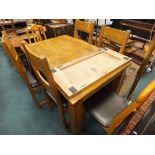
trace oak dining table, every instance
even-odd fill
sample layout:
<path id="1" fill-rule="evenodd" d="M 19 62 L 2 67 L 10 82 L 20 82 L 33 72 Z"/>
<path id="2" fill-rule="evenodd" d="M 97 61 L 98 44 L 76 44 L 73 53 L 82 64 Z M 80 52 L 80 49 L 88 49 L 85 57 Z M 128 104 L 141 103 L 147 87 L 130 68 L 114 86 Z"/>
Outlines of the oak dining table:
<path id="1" fill-rule="evenodd" d="M 114 51 L 105 49 L 101 50 L 101 48 L 95 46 L 79 39 L 71 37 L 71 36 L 64 35 L 62 36 L 61 36 L 49 39 L 35 43 L 31 44 L 29 44 L 26 46 L 38 56 L 41 57 L 46 57 L 49 63 L 51 69 L 52 68 L 57 68 L 59 65 L 59 69 L 61 68 L 60 66 L 65 66 L 63 65 L 70 67 L 72 63 L 74 66 L 77 62 L 81 63 L 87 62 L 86 63 L 89 64 L 87 61 L 91 60 L 93 56 L 94 62 L 96 62 L 100 56 L 103 58 L 107 55 L 107 58 L 105 59 L 106 63 L 114 63 L 113 68 L 112 68 L 105 72 L 104 73 L 100 78 L 87 85 L 85 88 L 78 90 L 75 94 L 73 91 L 73 94 L 66 93 L 65 89 L 62 85 L 61 81 L 57 80 L 57 76 L 55 76 L 55 80 L 57 85 L 57 88 L 60 92 L 66 99 L 68 102 L 69 111 L 70 117 L 70 127 L 73 134 L 80 134 L 81 131 L 83 126 L 86 111 L 85 110 L 83 103 L 90 97 L 109 83 L 113 81 L 113 89 L 115 89 L 117 93 L 119 91 L 125 76 L 125 72 L 127 68 L 131 63 L 131 59 L 121 54 L 117 53 Z M 114 59 L 115 56 L 120 58 L 121 63 L 118 65 L 113 62 L 115 58 Z M 93 69 L 93 76 L 95 73 L 97 68 Z M 110 56 L 112 57 L 112 61 L 108 60 Z M 69 77 L 67 78 L 75 78 L 73 74 L 72 77 L 67 76 Z M 82 72 L 78 74 L 83 74 L 85 71 Z M 86 66 L 85 69 L 89 69 L 89 65 L 88 68 Z M 101 66 L 104 63 L 100 62 Z M 54 73 L 50 72 L 52 73 L 50 74 L 56 74 Z M 96 57 L 96 61 L 95 61 L 95 57 Z M 108 65 L 111 66 L 111 64 Z M 76 68 L 75 65 L 74 68 Z M 107 65 L 109 64 L 104 64 Z"/>

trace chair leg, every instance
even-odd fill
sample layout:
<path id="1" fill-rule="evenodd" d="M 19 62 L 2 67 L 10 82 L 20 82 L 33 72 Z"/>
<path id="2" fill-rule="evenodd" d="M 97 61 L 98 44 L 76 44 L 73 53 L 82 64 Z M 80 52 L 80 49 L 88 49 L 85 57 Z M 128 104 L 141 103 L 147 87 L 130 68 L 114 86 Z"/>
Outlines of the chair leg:
<path id="1" fill-rule="evenodd" d="M 46 97 L 46 101 L 47 99 L 46 103 L 50 111 L 52 111 L 54 106 L 54 105 L 51 101 L 50 97 L 44 92 L 44 93 Z"/>
<path id="2" fill-rule="evenodd" d="M 107 134 L 107 135 L 111 135 L 115 129 L 115 128 L 111 126 L 107 127 L 104 126 L 100 124 L 101 126 Z"/>
<path id="3" fill-rule="evenodd" d="M 33 100 L 37 109 L 41 109 L 41 105 L 35 94 L 35 91 L 30 89 L 29 90 L 30 92 Z"/>
<path id="4" fill-rule="evenodd" d="M 109 127 L 110 128 L 107 128 L 103 127 L 107 134 L 110 135 L 113 133 L 114 129 Z"/>
<path id="5" fill-rule="evenodd" d="M 64 128 L 67 128 L 66 118 L 65 117 L 65 113 L 63 107 L 58 107 L 58 109 L 60 116 L 61 121 Z"/>
<path id="6" fill-rule="evenodd" d="M 36 90 L 34 89 L 26 82 L 26 84 L 28 88 L 34 102 L 37 109 L 40 109 L 41 107 L 40 101 L 37 99 L 36 94 Z"/>

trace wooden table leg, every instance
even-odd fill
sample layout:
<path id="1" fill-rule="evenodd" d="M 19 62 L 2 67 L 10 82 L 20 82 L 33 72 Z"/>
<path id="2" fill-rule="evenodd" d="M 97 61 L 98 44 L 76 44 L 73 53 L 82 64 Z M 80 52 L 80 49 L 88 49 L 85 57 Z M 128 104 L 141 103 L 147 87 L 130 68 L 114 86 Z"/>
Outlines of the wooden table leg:
<path id="1" fill-rule="evenodd" d="M 113 89 L 119 96 L 120 90 L 122 85 L 126 74 L 126 70 L 125 70 L 115 79 L 114 79 L 112 87 L 112 91 Z"/>
<path id="2" fill-rule="evenodd" d="M 85 117 L 85 109 L 82 103 L 78 103 L 74 105 L 69 104 L 70 119 L 71 123 L 71 130 L 73 134 L 80 134 L 84 121 Z"/>

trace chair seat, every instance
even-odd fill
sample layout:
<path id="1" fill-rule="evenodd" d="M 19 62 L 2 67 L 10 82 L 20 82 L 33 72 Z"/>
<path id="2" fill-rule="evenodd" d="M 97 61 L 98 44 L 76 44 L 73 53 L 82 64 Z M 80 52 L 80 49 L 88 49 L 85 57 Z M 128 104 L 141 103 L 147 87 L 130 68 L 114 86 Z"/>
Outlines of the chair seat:
<path id="1" fill-rule="evenodd" d="M 115 93 L 113 92 L 112 92 L 107 93 L 99 92 L 89 99 L 85 104 L 86 108 L 93 117 L 102 125 L 106 127 L 109 127 L 111 123 L 115 116 L 116 116 L 123 110 L 127 107 L 128 107 L 128 105 L 126 101 Z"/>
<path id="2" fill-rule="evenodd" d="M 30 83 L 32 87 L 33 88 L 34 88 L 40 85 L 34 73 L 29 69 L 26 71 L 26 74 Z"/>
<path id="3" fill-rule="evenodd" d="M 67 99 L 66 101 L 65 98 L 62 97 L 61 100 L 62 98 L 63 107 L 66 108 L 68 107 Z M 55 101 L 55 100 L 51 93 L 47 90 L 45 91 L 50 98 L 54 101 Z"/>

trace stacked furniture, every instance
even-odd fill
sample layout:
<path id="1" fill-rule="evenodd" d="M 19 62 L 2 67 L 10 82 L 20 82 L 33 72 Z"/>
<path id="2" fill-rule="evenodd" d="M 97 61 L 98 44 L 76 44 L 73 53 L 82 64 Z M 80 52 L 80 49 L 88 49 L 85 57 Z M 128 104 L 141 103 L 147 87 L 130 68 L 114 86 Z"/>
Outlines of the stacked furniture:
<path id="1" fill-rule="evenodd" d="M 11 19 L 6 20 L 4 19 L 2 20 L 1 18 L 0 25 L 0 31 L 8 31 L 12 30 L 16 33 L 20 35 L 21 34 L 25 33 L 25 29 L 27 26 L 26 20 L 18 20 L 18 21 Z"/>

